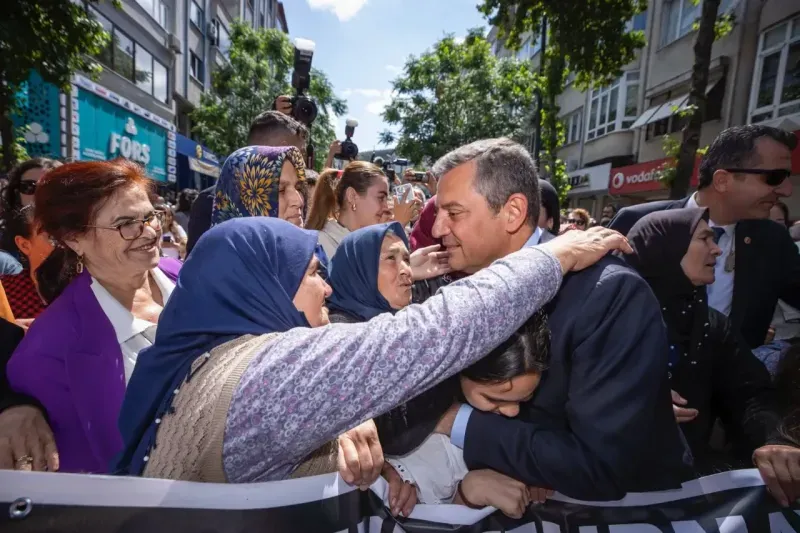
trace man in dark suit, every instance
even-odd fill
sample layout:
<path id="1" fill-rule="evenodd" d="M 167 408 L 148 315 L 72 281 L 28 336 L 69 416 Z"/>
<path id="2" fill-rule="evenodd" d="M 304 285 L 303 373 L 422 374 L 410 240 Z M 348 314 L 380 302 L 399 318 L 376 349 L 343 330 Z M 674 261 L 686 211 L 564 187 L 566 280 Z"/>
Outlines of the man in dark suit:
<path id="1" fill-rule="evenodd" d="M 449 411 L 436 427 L 438 432 L 451 435 L 452 443 L 462 448 L 469 468 L 490 468 L 537 487 L 551 488 L 572 497 L 589 500 L 615 500 L 629 492 L 676 488 L 691 475 L 690 462 L 671 408 L 667 375 L 667 337 L 656 299 L 642 278 L 616 258 L 606 258 L 591 268 L 566 277 L 559 293 L 547 308 L 552 336 L 550 366 L 533 398 L 520 406 L 519 416 L 513 419 L 463 406 Z M 440 178 L 433 236 L 442 239 L 454 270 L 473 273 L 511 252 L 539 243 L 541 231 L 536 227 L 541 203 L 534 161 L 523 147 L 505 138 L 472 143 L 445 156 L 434 166 L 434 174 Z"/>
<path id="2" fill-rule="evenodd" d="M 779 298 L 794 307 L 800 307 L 800 254 L 785 228 L 767 219 L 770 210 L 780 198 L 791 196 L 791 153 L 797 146 L 797 138 L 790 132 L 765 126 L 749 125 L 729 128 L 721 133 L 710 146 L 700 165 L 698 191 L 683 200 L 654 202 L 621 209 L 609 226 L 625 235 L 641 217 L 660 210 L 702 206 L 709 208 L 711 225 L 715 230 L 719 246 L 724 252 L 717 262 L 715 283 L 708 288 L 709 305 L 726 315 L 752 348 L 763 345 Z"/>
<path id="3" fill-rule="evenodd" d="M 251 125 L 247 141 L 247 146 L 295 146 L 305 154 L 308 136 L 308 129 L 290 116 L 279 111 L 269 111 L 259 114 Z M 200 192 L 192 207 L 190 217 L 186 252 L 188 256 L 199 238 L 210 228 L 215 190 L 215 185 Z"/>

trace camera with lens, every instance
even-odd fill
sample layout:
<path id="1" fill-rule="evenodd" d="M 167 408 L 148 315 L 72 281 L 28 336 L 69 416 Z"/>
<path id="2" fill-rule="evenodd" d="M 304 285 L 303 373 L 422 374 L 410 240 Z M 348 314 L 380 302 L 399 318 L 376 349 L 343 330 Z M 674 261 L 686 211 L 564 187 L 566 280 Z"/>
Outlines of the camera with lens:
<path id="1" fill-rule="evenodd" d="M 311 76 L 311 67 L 315 46 L 314 41 L 298 38 L 295 41 L 295 49 L 294 68 L 292 78 L 292 84 L 295 94 L 292 98 L 292 117 L 306 126 L 310 126 L 316 118 L 318 114 L 318 108 L 315 102 L 305 95 L 310 86 Z"/>
<path id="2" fill-rule="evenodd" d="M 359 151 L 358 146 L 352 141 L 352 137 L 354 134 L 355 129 L 358 125 L 358 121 L 354 119 L 348 119 L 346 122 L 345 134 L 346 138 L 341 144 L 340 152 L 334 156 L 334 158 L 348 161 L 357 159 Z"/>

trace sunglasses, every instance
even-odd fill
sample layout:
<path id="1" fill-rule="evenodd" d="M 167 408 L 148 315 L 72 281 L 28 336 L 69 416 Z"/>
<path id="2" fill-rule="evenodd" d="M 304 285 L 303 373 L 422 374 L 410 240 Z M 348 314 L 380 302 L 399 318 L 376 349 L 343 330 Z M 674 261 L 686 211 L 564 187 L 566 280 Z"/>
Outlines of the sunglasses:
<path id="1" fill-rule="evenodd" d="M 584 225 L 585 223 L 585 221 L 578 219 L 569 218 L 567 221 L 570 224 L 580 225 Z"/>
<path id="2" fill-rule="evenodd" d="M 32 195 L 36 192 L 37 183 L 36 181 L 28 180 L 22 180 L 19 185 L 19 193 L 27 195 Z"/>
<path id="3" fill-rule="evenodd" d="M 753 174 L 765 176 L 764 180 L 767 185 L 773 187 L 778 187 L 791 175 L 791 171 L 786 169 L 757 169 L 735 168 L 725 168 L 724 170 L 732 173 Z"/>

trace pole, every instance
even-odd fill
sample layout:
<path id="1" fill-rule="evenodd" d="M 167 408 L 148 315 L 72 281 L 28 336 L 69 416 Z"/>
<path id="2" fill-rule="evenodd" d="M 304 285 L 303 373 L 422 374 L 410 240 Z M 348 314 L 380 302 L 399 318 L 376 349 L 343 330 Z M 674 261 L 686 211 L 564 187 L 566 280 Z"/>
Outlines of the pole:
<path id="1" fill-rule="evenodd" d="M 536 124 L 535 133 L 534 160 L 539 163 L 542 144 L 541 134 L 542 110 L 542 92 L 540 88 L 536 93 Z M 541 56 L 539 71 L 540 75 L 544 75 L 546 55 L 545 53 L 547 46 L 547 19 L 543 16 L 541 27 L 541 48 L 540 52 Z"/>

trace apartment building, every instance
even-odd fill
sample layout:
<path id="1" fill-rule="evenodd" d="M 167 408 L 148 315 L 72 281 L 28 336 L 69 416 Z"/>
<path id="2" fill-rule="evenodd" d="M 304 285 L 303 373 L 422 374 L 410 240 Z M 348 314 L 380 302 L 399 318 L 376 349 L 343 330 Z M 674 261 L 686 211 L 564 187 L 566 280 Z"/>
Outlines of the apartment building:
<path id="1" fill-rule="evenodd" d="M 13 119 L 18 127 L 27 127 L 25 146 L 29 154 L 83 160 L 103 160 L 123 156 L 141 163 L 162 191 L 211 185 L 218 175 L 221 158 L 191 138 L 189 114 L 210 85 L 211 69 L 225 61 L 230 44 L 229 29 L 232 21 L 240 18 L 257 27 L 288 29 L 283 4 L 275 0 L 122 0 L 120 9 L 106 2 L 90 6 L 89 11 L 113 38 L 97 58 L 104 67 L 101 75 L 95 81 L 81 74 L 74 76 L 71 92 L 64 93 L 44 82 L 34 73 L 21 94 L 22 111 Z"/>
<path id="2" fill-rule="evenodd" d="M 580 92 L 570 84 L 558 99 L 567 139 L 558 156 L 566 162 L 572 181 L 570 207 L 584 207 L 598 219 L 603 206 L 609 202 L 622 206 L 668 197 L 668 192 L 658 178 L 666 156 L 663 149 L 663 135 L 670 135 L 679 140 L 684 121 L 678 113 L 687 103 L 693 61 L 694 25 L 702 7 L 689 0 L 650 0 L 647 11 L 630 22 L 631 27 L 646 31 L 647 46 L 640 51 L 635 61 L 624 67 L 622 76 L 609 86 Z M 761 123 L 781 127 L 790 131 L 800 131 L 800 3 L 783 0 L 721 0 L 720 13 L 732 13 L 735 22 L 731 32 L 714 43 L 707 88 L 708 106 L 700 138 L 701 146 L 709 144 L 723 129 L 736 124 Z M 793 183 L 800 187 L 800 154 L 799 150 L 795 155 Z M 800 214 L 800 194 L 789 200 L 790 211 Z M 495 53 L 509 53 L 496 44 Z"/>

